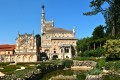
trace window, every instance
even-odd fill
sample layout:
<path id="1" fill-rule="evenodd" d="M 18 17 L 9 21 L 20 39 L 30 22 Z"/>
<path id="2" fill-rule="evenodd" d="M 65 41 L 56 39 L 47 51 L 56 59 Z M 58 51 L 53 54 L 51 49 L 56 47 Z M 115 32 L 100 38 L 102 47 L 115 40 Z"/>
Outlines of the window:
<path id="1" fill-rule="evenodd" d="M 56 53 L 56 51 L 53 52 Z"/>
<path id="2" fill-rule="evenodd" d="M 56 53 L 56 49 L 54 47 L 54 53 Z"/>
<path id="3" fill-rule="evenodd" d="M 49 39 L 50 36 L 46 36 L 46 39 Z"/>
<path id="4" fill-rule="evenodd" d="M 9 50 L 8 53 L 9 54 L 10 54 Z"/>
<path id="5" fill-rule="evenodd" d="M 65 48 L 65 53 L 69 53 L 69 48 Z"/>
<path id="6" fill-rule="evenodd" d="M 61 49 L 61 53 L 63 53 L 63 49 Z"/>

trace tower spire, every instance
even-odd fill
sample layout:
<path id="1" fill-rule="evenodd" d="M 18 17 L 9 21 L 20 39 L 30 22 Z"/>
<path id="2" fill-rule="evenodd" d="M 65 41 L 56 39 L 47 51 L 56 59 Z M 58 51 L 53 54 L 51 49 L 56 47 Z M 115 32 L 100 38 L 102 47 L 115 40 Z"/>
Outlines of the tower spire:
<path id="1" fill-rule="evenodd" d="M 45 14 L 44 10 L 45 6 L 43 4 L 42 6 L 42 10 L 41 23 L 41 34 L 45 33 L 43 32 L 45 20 Z"/>
<path id="2" fill-rule="evenodd" d="M 42 6 L 42 24 L 44 22 L 45 18 L 45 14 L 44 10 L 45 6 L 43 4 Z"/>

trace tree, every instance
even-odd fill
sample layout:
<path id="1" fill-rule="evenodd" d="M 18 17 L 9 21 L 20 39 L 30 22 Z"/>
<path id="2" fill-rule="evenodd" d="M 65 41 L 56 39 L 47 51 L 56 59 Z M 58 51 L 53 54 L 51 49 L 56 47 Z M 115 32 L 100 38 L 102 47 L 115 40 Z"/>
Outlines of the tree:
<path id="1" fill-rule="evenodd" d="M 39 53 L 39 48 L 41 45 L 41 38 L 39 34 L 36 34 L 35 36 L 36 38 L 37 50 Z"/>
<path id="2" fill-rule="evenodd" d="M 93 35 L 93 39 L 97 39 L 105 37 L 104 36 L 104 27 L 101 25 L 99 25 L 99 26 L 95 28 L 92 34 Z"/>
<path id="3" fill-rule="evenodd" d="M 118 39 L 114 40 L 107 40 L 104 46 L 103 46 L 105 51 L 105 55 L 106 57 L 113 56 L 120 58 L 120 39 L 116 40 Z"/>
<path id="4" fill-rule="evenodd" d="M 106 27 L 106 31 L 108 35 L 116 36 L 116 34 L 118 34 L 119 30 L 120 32 L 120 29 L 117 28 L 119 28 L 118 21 L 119 18 L 117 17 L 120 16 L 120 7 L 119 3 L 120 5 L 120 0 L 92 0 L 90 3 L 90 7 L 93 8 L 92 11 L 85 13 L 82 14 L 86 15 L 90 15 L 88 16 L 93 15 L 95 15 L 99 13 L 99 12 L 102 13 L 106 21 L 106 25 L 107 23 Z M 106 8 L 102 5 L 107 4 L 108 4 L 108 7 Z"/>
<path id="5" fill-rule="evenodd" d="M 36 39 L 36 42 L 38 47 L 42 46 L 41 45 L 41 36 L 38 34 L 35 35 Z"/>
<path id="6" fill-rule="evenodd" d="M 77 52 L 84 52 L 84 51 L 89 49 L 91 40 L 92 39 L 88 37 L 86 38 L 85 38 L 78 40 L 76 48 Z"/>

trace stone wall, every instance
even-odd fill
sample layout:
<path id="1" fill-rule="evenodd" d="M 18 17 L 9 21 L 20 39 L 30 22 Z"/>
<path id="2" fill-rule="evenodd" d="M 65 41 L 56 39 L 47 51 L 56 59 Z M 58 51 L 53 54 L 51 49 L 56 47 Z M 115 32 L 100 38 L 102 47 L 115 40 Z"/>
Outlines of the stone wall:
<path id="1" fill-rule="evenodd" d="M 97 62 L 93 61 L 80 61 L 74 60 L 73 62 L 73 66 L 86 66 L 91 67 L 95 67 Z"/>

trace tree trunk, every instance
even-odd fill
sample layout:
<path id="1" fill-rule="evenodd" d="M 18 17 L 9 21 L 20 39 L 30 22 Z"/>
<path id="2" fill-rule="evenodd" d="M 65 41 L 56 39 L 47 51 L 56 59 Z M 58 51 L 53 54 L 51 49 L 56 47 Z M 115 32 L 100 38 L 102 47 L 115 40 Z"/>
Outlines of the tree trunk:
<path id="1" fill-rule="evenodd" d="M 100 43 L 100 50 L 101 48 L 101 41 Z"/>
<path id="2" fill-rule="evenodd" d="M 94 51 L 95 49 L 95 42 L 94 44 Z"/>
<path id="3" fill-rule="evenodd" d="M 88 49 L 89 51 L 89 47 L 88 45 Z"/>
<path id="4" fill-rule="evenodd" d="M 112 36 L 115 36 L 115 23 L 113 19 L 112 24 Z"/>

